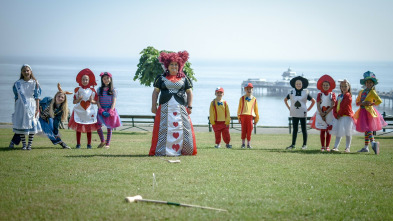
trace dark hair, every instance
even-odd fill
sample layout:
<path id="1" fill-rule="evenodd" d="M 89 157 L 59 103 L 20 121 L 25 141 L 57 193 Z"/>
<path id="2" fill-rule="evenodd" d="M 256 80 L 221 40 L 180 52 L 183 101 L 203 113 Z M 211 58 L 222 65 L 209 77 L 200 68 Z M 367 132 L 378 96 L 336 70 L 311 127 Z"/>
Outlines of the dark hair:
<path id="1" fill-rule="evenodd" d="M 104 85 L 102 78 L 103 79 L 104 76 L 108 76 L 110 79 L 111 80 L 108 86 L 109 87 L 108 94 L 111 95 L 113 94 L 113 81 L 112 76 L 111 78 L 108 74 L 108 72 L 104 72 L 104 73 L 101 77 L 101 87 L 99 88 L 98 95 L 102 96 L 103 94 L 103 88 L 105 87 L 105 83 Z"/>

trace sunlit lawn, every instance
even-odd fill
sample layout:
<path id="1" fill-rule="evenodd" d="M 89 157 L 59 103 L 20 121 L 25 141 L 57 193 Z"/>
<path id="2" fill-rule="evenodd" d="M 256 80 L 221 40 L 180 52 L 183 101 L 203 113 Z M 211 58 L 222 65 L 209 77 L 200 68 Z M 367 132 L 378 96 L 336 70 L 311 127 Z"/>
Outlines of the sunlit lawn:
<path id="1" fill-rule="evenodd" d="M 240 149 L 240 133 L 232 133 L 233 149 L 213 149 L 213 133 L 197 133 L 198 155 L 174 158 L 162 157 L 147 157 L 150 146 L 151 133 L 114 132 L 110 149 L 95 149 L 99 143 L 97 134 L 93 135 L 93 150 L 86 149 L 86 136 L 82 134 L 82 149 L 65 150 L 51 144 L 47 138 L 36 136 L 32 151 L 21 151 L 20 146 L 13 150 L 9 150 L 8 145 L 12 135 L 12 129 L 0 129 L 0 220 L 163 220 L 272 220 L 318 220 L 322 219 L 337 220 L 393 220 L 393 137 L 381 137 L 377 139 L 381 142 L 381 155 L 359 154 L 354 152 L 363 146 L 363 136 L 354 136 L 350 154 L 338 153 L 320 153 L 319 135 L 309 135 L 309 149 L 305 151 L 300 150 L 288 151 L 283 148 L 290 143 L 291 135 L 287 134 L 270 135 L 264 134 L 253 135 L 253 149 Z M 125 197 L 139 194 L 148 199 L 152 199 L 214 207 L 229 210 L 223 212 L 158 204 L 142 203 L 130 204 L 125 202 Z M 62 130 L 63 138 L 70 146 L 75 147 L 75 133 L 70 130 Z M 167 159 L 180 159 L 182 163 L 168 163 Z M 340 150 L 344 149 L 345 140 L 343 139 Z M 154 184 L 153 173 L 157 184 Z"/>

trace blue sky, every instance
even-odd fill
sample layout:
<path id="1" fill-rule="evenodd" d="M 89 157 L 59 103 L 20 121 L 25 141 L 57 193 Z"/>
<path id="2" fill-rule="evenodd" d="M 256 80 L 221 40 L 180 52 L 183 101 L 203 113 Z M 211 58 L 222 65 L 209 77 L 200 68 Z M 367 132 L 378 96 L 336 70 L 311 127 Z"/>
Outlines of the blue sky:
<path id="1" fill-rule="evenodd" d="M 84 57 L 125 57 L 138 58 L 141 50 L 149 45 L 161 50 L 188 50 L 192 59 L 265 60 L 336 60 L 359 61 L 393 61 L 393 12 L 393 0 L 329 0 L 286 0 L 266 1 L 262 0 L 214 1 L 155 1 L 151 0 L 131 1 L 69 0 L 65 1 L 47 0 L 22 1 L 18 0 L 0 0 L 0 39 L 1 45 L 0 56 L 61 56 Z"/>

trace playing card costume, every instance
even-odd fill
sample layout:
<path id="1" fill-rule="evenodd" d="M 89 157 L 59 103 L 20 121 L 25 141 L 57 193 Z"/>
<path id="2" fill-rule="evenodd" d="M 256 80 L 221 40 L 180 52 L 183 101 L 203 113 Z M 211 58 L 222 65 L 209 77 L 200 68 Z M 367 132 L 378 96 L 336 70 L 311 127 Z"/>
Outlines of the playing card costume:
<path id="1" fill-rule="evenodd" d="M 328 131 L 331 127 L 332 122 L 334 118 L 332 108 L 336 100 L 336 95 L 332 92 L 336 85 L 334 80 L 331 76 L 327 75 L 323 75 L 317 82 L 317 87 L 321 92 L 317 96 L 317 104 L 319 108 L 311 119 L 311 127 L 315 129 L 320 130 L 321 150 L 326 151 L 324 150 L 330 151 L 330 146 L 331 136 Z M 329 84 L 329 89 L 325 91 L 322 86 L 325 81 Z M 324 116 L 322 118 L 320 110 Z"/>
<path id="2" fill-rule="evenodd" d="M 293 131 L 292 138 L 292 144 L 286 149 L 293 149 L 295 146 L 297 137 L 299 121 L 300 120 L 303 137 L 303 149 L 307 148 L 307 130 L 306 125 L 307 109 L 308 109 L 306 105 L 307 101 L 313 100 L 309 93 L 307 89 L 309 83 L 307 79 L 301 76 L 297 76 L 290 80 L 290 84 L 293 88 L 285 99 L 290 100 L 291 105 L 290 106 L 290 115 L 292 118 Z M 302 83 L 302 89 L 296 89 L 295 84 L 299 79 Z"/>
<path id="3" fill-rule="evenodd" d="M 91 132 L 96 131 L 99 127 L 97 123 L 97 113 L 96 109 L 90 101 L 90 97 L 97 101 L 97 94 L 94 88 L 96 84 L 95 77 L 93 73 L 90 69 L 87 68 L 80 71 L 76 78 L 76 82 L 80 85 L 74 89 L 74 101 L 82 97 L 81 101 L 75 104 L 68 126 L 76 131 L 77 143 L 76 148 L 80 148 L 81 133 L 87 133 L 87 148 L 91 148 Z M 89 77 L 89 81 L 87 85 L 82 85 L 82 79 L 85 74 Z"/>
<path id="4" fill-rule="evenodd" d="M 193 86 L 191 80 L 184 74 L 182 70 L 188 58 L 188 52 L 184 51 L 185 52 L 171 53 L 162 52 L 160 55 L 159 60 L 164 66 L 165 72 L 161 75 L 157 76 L 154 82 L 155 90 L 160 91 L 159 104 L 156 114 L 152 138 L 152 142 L 149 155 L 164 156 L 196 155 L 197 151 L 195 136 L 193 126 L 187 110 L 188 105 L 187 100 L 187 90 L 191 90 Z M 171 62 L 176 62 L 179 66 L 178 75 L 169 75 L 168 67 Z"/>

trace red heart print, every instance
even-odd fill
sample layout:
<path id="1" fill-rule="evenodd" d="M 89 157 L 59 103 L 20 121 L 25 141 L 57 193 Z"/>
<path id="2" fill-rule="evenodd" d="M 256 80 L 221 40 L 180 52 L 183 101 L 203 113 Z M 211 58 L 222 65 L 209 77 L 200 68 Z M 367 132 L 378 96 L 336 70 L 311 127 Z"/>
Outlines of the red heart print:
<path id="1" fill-rule="evenodd" d="M 80 104 L 82 107 L 82 109 L 83 107 L 86 111 L 87 109 L 90 105 L 90 101 L 81 101 Z"/>
<path id="2" fill-rule="evenodd" d="M 179 133 L 178 132 L 174 132 L 176 133 L 173 133 L 173 137 L 177 139 L 179 137 Z"/>
<path id="3" fill-rule="evenodd" d="M 177 114 L 177 112 L 173 112 L 173 115 L 176 116 Z"/>
<path id="4" fill-rule="evenodd" d="M 173 124 L 176 128 L 178 126 L 178 122 L 173 122 Z"/>
<path id="5" fill-rule="evenodd" d="M 173 150 L 178 151 L 180 147 L 180 145 L 178 144 L 173 144 L 172 147 Z"/>

